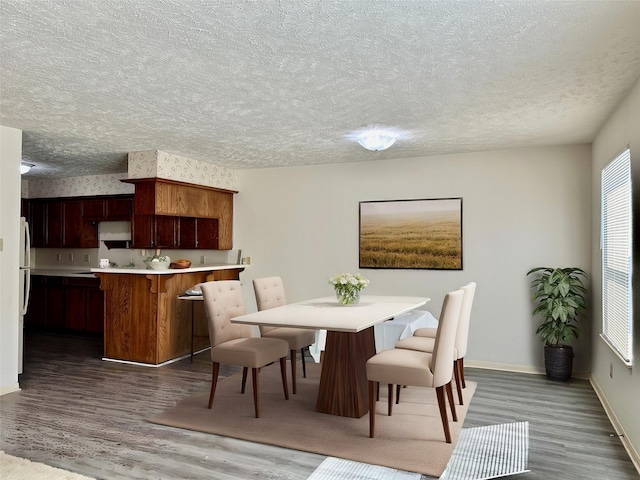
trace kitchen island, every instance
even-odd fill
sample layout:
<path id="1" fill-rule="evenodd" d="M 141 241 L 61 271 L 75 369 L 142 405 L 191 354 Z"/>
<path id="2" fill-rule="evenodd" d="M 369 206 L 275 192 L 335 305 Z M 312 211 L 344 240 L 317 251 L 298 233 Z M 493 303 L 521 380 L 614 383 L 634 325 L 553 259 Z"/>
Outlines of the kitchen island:
<path id="1" fill-rule="evenodd" d="M 105 303 L 104 336 L 104 359 L 136 363 L 151 366 L 159 366 L 189 355 L 192 347 L 192 321 L 196 322 L 193 329 L 196 333 L 195 346 L 196 351 L 209 346 L 206 323 L 203 313 L 192 317 L 190 302 L 179 302 L 178 296 L 199 283 L 220 280 L 237 280 L 246 265 L 214 265 L 162 270 L 118 268 L 90 269 L 101 281 L 100 288 L 104 291 Z"/>

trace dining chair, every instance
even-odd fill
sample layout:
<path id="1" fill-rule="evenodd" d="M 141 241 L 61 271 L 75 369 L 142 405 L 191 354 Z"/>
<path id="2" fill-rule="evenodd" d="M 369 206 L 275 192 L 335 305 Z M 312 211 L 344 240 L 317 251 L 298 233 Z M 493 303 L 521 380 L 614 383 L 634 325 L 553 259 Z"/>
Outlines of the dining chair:
<path id="1" fill-rule="evenodd" d="M 262 338 L 276 338 L 284 340 L 288 343 L 290 352 L 291 362 L 292 390 L 295 395 L 297 393 L 296 370 L 296 363 L 297 351 L 300 350 L 302 359 L 303 377 L 306 378 L 306 371 L 305 354 L 304 349 L 315 343 L 316 330 L 305 329 L 301 328 L 279 327 L 271 327 L 259 326 Z M 254 289 L 258 310 L 266 310 L 287 304 L 286 300 L 284 286 L 281 277 L 266 277 L 253 280 Z"/>
<path id="2" fill-rule="evenodd" d="M 375 433 L 376 399 L 375 393 L 381 383 L 388 385 L 388 416 L 392 414 L 393 392 L 393 385 L 406 385 L 435 388 L 446 442 L 451 444 L 451 438 L 446 409 L 445 392 L 448 398 L 452 414 L 452 420 L 457 420 L 451 385 L 453 373 L 454 343 L 464 292 L 460 289 L 445 295 L 436 336 L 433 352 L 429 353 L 412 350 L 398 349 L 385 350 L 375 355 L 368 360 L 366 366 L 366 372 L 368 381 L 370 437 L 373 438 Z"/>
<path id="3" fill-rule="evenodd" d="M 228 280 L 226 281 L 212 281 L 200 284 L 203 297 L 211 346 L 211 358 L 213 362 L 212 380 L 208 408 L 212 408 L 218 377 L 220 364 L 243 366 L 243 376 L 241 393 L 244 393 L 248 368 L 252 369 L 253 390 L 255 417 L 259 418 L 260 413 L 259 394 L 259 373 L 261 368 L 279 360 L 283 387 L 285 399 L 289 399 L 288 387 L 286 377 L 286 358 L 288 350 L 287 342 L 274 338 L 253 337 L 253 326 L 234 324 L 230 322 L 231 318 L 246 314 L 240 280 Z"/>
<path id="4" fill-rule="evenodd" d="M 463 400 L 462 389 L 467 387 L 464 378 L 464 358 L 467 351 L 469 327 L 472 307 L 476 289 L 476 282 L 471 282 L 459 289 L 464 290 L 464 295 L 456 335 L 453 368 L 459 404 L 463 406 Z M 413 336 L 398 341 L 395 346 L 397 348 L 420 351 L 429 353 L 433 351 L 437 329 L 433 328 L 423 328 L 415 330 Z"/>

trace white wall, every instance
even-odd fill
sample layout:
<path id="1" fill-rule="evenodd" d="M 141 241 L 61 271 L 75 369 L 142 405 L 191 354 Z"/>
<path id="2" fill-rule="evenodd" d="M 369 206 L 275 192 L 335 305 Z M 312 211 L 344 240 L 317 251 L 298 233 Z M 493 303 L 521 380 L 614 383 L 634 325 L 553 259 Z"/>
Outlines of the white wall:
<path id="1" fill-rule="evenodd" d="M 635 460 L 640 466 L 640 422 L 638 418 L 638 406 L 640 402 L 640 370 L 638 366 L 640 359 L 640 278 L 638 274 L 640 263 L 639 227 L 640 183 L 640 79 L 631 91 L 601 129 L 593 144 L 592 179 L 592 247 L 592 268 L 596 293 L 593 304 L 594 314 L 594 327 L 592 337 L 592 355 L 591 370 L 594 380 L 605 400 L 624 430 L 625 437 L 635 451 Z M 602 320 L 601 311 L 602 300 L 601 293 L 601 255 L 599 244 L 601 205 L 600 207 L 601 179 L 601 168 L 628 146 L 630 147 L 634 202 L 635 230 L 633 289 L 635 293 L 634 306 L 634 339 L 633 356 L 635 364 L 633 369 L 628 369 L 609 348 L 600 337 Z M 608 374 L 613 367 L 613 378 Z"/>
<path id="2" fill-rule="evenodd" d="M 438 316 L 444 294 L 469 281 L 478 282 L 466 362 L 533 371 L 543 371 L 543 347 L 535 332 L 527 271 L 536 266 L 579 266 L 589 272 L 591 257 L 591 151 L 588 145 L 513 150 L 346 164 L 247 170 L 238 171 L 239 190 L 234 207 L 234 245 L 251 258 L 251 266 L 242 274 L 248 311 L 255 310 L 251 279 L 263 276 L 278 275 L 283 278 L 289 302 L 334 293 L 326 280 L 334 273 L 358 270 L 358 201 L 463 197 L 463 271 L 413 270 L 360 270 L 372 281 L 365 293 L 376 294 L 425 295 L 433 298 L 426 308 Z M 589 365 L 590 327 L 585 321 L 583 338 L 576 346 L 576 372 L 586 372 Z"/>
<path id="3" fill-rule="evenodd" d="M 20 213 L 20 174 L 19 169 L 21 157 L 22 131 L 0 125 L 0 236 L 3 246 L 0 252 L 0 316 L 0 395 L 18 390 L 18 345 L 19 279 L 18 264 Z"/>

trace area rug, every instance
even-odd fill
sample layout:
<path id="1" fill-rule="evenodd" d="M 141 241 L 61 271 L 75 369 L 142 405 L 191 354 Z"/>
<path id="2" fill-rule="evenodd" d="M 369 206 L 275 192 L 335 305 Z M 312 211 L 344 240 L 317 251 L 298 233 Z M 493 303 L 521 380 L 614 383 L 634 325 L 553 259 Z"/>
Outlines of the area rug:
<path id="1" fill-rule="evenodd" d="M 528 453 L 529 445 L 528 422 L 516 422 L 518 423 L 501 424 L 474 428 L 462 429 L 459 439 L 447 468 L 441 477 L 441 480 L 482 480 L 491 479 L 528 472 Z"/>
<path id="2" fill-rule="evenodd" d="M 27 479 L 32 480 L 92 480 L 85 476 L 25 459 L 8 455 L 0 451 L 0 478 L 3 480 L 23 480 Z"/>
<path id="3" fill-rule="evenodd" d="M 407 472 L 380 466 L 361 463 L 333 457 L 329 457 L 323 461 L 311 475 L 306 480 L 421 480 L 422 475 L 418 473 Z"/>
<path id="4" fill-rule="evenodd" d="M 307 365 L 307 378 L 298 377 L 297 382 L 298 393 L 286 401 L 283 395 L 279 367 L 275 364 L 262 369 L 260 377 L 261 418 L 255 419 L 251 389 L 248 384 L 246 394 L 240 394 L 241 374 L 219 381 L 212 411 L 207 409 L 208 390 L 187 398 L 161 414 L 149 419 L 153 423 L 226 436 L 370 464 L 439 477 L 445 469 L 461 431 L 461 427 L 476 386 L 474 382 L 468 382 L 464 391 L 465 406 L 457 406 L 459 422 L 450 422 L 453 444 L 446 444 L 434 389 L 411 387 L 402 389 L 400 404 L 394 405 L 393 416 L 387 417 L 386 388 L 381 388 L 381 397 L 376 406 L 376 439 L 369 438 L 368 414 L 358 419 L 323 414 L 315 411 L 320 373 L 320 364 Z"/>

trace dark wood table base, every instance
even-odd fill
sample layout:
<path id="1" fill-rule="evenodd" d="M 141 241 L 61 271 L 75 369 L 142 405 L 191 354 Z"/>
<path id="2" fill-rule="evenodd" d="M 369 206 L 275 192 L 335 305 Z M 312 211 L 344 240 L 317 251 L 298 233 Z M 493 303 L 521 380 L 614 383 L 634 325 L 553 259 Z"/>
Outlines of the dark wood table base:
<path id="1" fill-rule="evenodd" d="M 375 354 L 374 328 L 370 327 L 358 333 L 328 331 L 322 363 L 322 369 L 316 408 L 318 412 L 347 417 L 360 418 L 367 414 L 369 410 L 368 391 L 366 371 L 366 361 Z"/>

